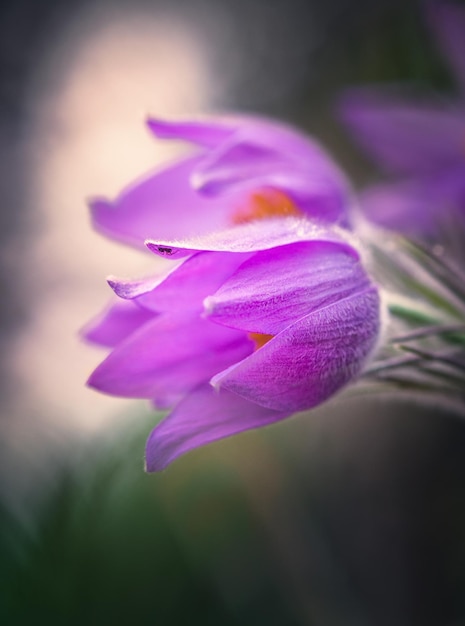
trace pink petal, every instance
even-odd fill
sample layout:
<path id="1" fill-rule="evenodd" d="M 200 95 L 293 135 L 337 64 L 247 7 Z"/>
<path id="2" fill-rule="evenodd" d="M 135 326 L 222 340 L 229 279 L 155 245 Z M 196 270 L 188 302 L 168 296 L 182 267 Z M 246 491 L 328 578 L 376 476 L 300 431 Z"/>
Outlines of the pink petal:
<path id="1" fill-rule="evenodd" d="M 124 298 L 136 298 L 139 305 L 156 312 L 169 311 L 202 311 L 204 298 L 217 290 L 250 255 L 238 255 L 228 252 L 211 253 L 207 252 L 201 252 L 190 257 L 163 280 L 154 285 L 154 281 L 147 280 L 145 284 L 141 281 L 109 281 L 112 287 L 118 295 Z"/>
<path id="2" fill-rule="evenodd" d="M 142 327 L 116 348 L 95 370 L 88 381 L 89 385 L 103 392 L 122 397 L 145 398 L 166 398 L 167 394 L 173 397 L 180 397 L 201 383 L 209 380 L 213 374 L 250 354 L 253 345 L 244 333 L 224 328 L 192 315 L 160 315 Z"/>
<path id="3" fill-rule="evenodd" d="M 118 278 L 112 275 L 106 279 L 108 283 L 118 297 L 128 300 L 136 299 L 151 292 L 165 281 L 173 272 L 177 271 L 180 266 L 187 261 L 187 256 L 178 262 L 166 263 L 164 271 L 151 276 L 138 279 L 134 279 Z"/>
<path id="4" fill-rule="evenodd" d="M 278 411 L 294 412 L 311 408 L 322 403 L 358 375 L 375 347 L 379 331 L 379 299 L 376 289 L 372 287 L 362 292 L 311 313 L 284 330 L 247 358 L 213 377 L 212 384 L 216 387 L 229 390 L 249 400 Z"/>
<path id="5" fill-rule="evenodd" d="M 245 202 L 243 195 L 229 194 L 220 201 L 200 195 L 192 189 L 189 180 L 191 173 L 203 157 L 196 155 L 149 174 L 126 189 L 112 202 L 102 198 L 94 198 L 90 203 L 93 225 L 101 233 L 119 241 L 142 248 L 146 239 L 154 236 L 166 238 L 191 236 L 223 228 L 230 223 L 232 214 Z"/>
<path id="6" fill-rule="evenodd" d="M 174 257 L 178 258 L 200 251 L 233 252 L 238 253 L 255 252 L 302 241 L 322 241 L 338 243 L 352 253 L 357 254 L 349 242 L 349 236 L 340 230 L 304 219 L 291 217 L 262 220 L 251 222 L 191 239 L 150 239 L 146 241 L 147 247 L 156 254 L 170 258 Z"/>
<path id="7" fill-rule="evenodd" d="M 205 308 L 210 319 L 218 323 L 250 332 L 275 335 L 296 320 L 313 312 L 364 290 L 371 284 L 358 259 L 337 244 L 315 241 L 317 242 L 303 242 L 259 252 L 241 266 L 219 289 L 216 293 L 205 300 Z"/>
<path id="8" fill-rule="evenodd" d="M 300 209 L 315 218 L 335 223 L 347 224 L 348 218 L 347 214 L 350 198 L 349 186 L 342 173 L 319 146 L 299 133 L 277 124 L 255 122 L 251 124 L 246 124 L 216 149 L 207 154 L 203 160 L 199 162 L 192 175 L 192 183 L 201 192 L 208 195 L 218 195 L 227 192 L 271 187 L 282 191 L 292 198 Z"/>
<path id="9" fill-rule="evenodd" d="M 246 430 L 261 427 L 288 417 L 288 413 L 274 411 L 255 404 L 227 391 L 217 392 L 208 385 L 203 385 L 193 391 L 153 430 L 148 439 L 146 447 L 146 469 L 150 472 L 160 471 L 165 468 L 175 459 L 193 449 Z"/>
<path id="10" fill-rule="evenodd" d="M 114 347 L 124 340 L 148 322 L 154 319 L 154 315 L 152 312 L 142 309 L 133 303 L 116 300 L 104 310 L 104 311 L 88 323 L 81 333 L 83 338 L 92 343 L 106 347 Z"/>
<path id="11" fill-rule="evenodd" d="M 158 139 L 177 139 L 192 143 L 205 148 L 213 148 L 228 138 L 236 129 L 237 123 L 234 125 L 231 121 L 224 118 L 216 117 L 203 119 L 171 121 L 155 118 L 148 118 L 147 123 L 149 128 Z"/>

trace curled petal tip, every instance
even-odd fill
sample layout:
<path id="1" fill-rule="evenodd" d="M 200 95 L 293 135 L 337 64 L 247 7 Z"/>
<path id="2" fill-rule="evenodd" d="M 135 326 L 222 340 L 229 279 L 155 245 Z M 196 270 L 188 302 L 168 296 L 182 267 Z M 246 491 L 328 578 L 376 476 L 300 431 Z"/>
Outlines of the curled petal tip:
<path id="1" fill-rule="evenodd" d="M 92 212 L 97 211 L 111 209 L 112 205 L 107 198 L 98 196 L 93 196 L 95 197 L 90 197 L 86 199 L 86 203 Z"/>
<path id="2" fill-rule="evenodd" d="M 107 283 L 116 295 L 120 298 L 127 300 L 131 300 L 139 294 L 137 292 L 134 288 L 134 283 L 138 283 L 135 281 L 120 279 L 113 275 L 107 276 Z"/>
<path id="3" fill-rule="evenodd" d="M 215 375 L 210 381 L 209 383 L 211 388 L 217 393 L 219 393 L 221 387 L 221 383 L 220 378 L 218 375 Z"/>
<path id="4" fill-rule="evenodd" d="M 134 298 L 134 292 L 133 285 L 134 281 L 127 280 L 119 278 L 113 275 L 107 276 L 107 283 L 117 296 L 121 298 L 126 300 L 130 300 Z"/>
<path id="5" fill-rule="evenodd" d="M 145 119 L 145 124 L 149 131 L 153 133 L 154 135 L 159 136 L 159 135 L 166 124 L 167 123 L 159 118 L 154 117 L 148 114 Z"/>
<path id="6" fill-rule="evenodd" d="M 214 308 L 214 298 L 211 296 L 209 296 L 203 300 L 203 312 L 206 317 L 207 317 L 213 312 Z"/>
<path id="7" fill-rule="evenodd" d="M 228 392 L 217 392 L 206 384 L 198 387 L 182 400 L 170 415 L 160 422 L 150 434 L 146 446 L 146 467 L 148 472 L 156 472 L 164 469 L 173 461 L 188 451 L 241 432 L 279 421 L 290 414 L 267 409 Z"/>
<path id="8" fill-rule="evenodd" d="M 107 283 L 111 288 L 114 292 L 116 290 L 118 281 L 117 277 L 113 275 L 111 275 L 106 278 Z"/>
<path id="9" fill-rule="evenodd" d="M 86 387 L 95 389 L 99 390 L 99 387 L 95 380 L 95 371 L 90 374 L 85 383 L 85 385 Z"/>

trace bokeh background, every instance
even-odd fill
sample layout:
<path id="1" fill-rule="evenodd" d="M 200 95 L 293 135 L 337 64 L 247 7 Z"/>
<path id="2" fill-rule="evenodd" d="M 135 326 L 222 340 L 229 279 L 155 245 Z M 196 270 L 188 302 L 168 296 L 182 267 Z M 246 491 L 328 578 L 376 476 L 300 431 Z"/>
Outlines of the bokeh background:
<path id="1" fill-rule="evenodd" d="M 247 433 L 188 454 L 159 476 L 143 474 L 143 441 L 159 418 L 143 403 L 116 400 L 90 391 L 83 384 L 102 353 L 79 342 L 78 329 L 110 298 L 105 275 L 141 275 L 153 259 L 102 239 L 91 230 L 84 199 L 95 194 L 113 196 L 127 181 L 180 152 L 184 147 L 154 142 L 143 126 L 145 115 L 175 116 L 236 109 L 272 115 L 291 122 L 320 138 L 360 186 L 377 174 L 373 166 L 350 142 L 335 113 L 342 90 L 357 83 L 410 81 L 425 89 L 452 90 L 452 79 L 428 35 L 422 3 L 395 0 L 61 0 L 3 0 L 0 4 L 0 224 L 1 259 L 0 359 L 0 623 L 5 624 L 149 624 L 361 626 L 456 626 L 465 623 L 465 424 L 437 407 L 416 406 L 391 398 L 338 398 L 326 407 L 261 431 Z"/>

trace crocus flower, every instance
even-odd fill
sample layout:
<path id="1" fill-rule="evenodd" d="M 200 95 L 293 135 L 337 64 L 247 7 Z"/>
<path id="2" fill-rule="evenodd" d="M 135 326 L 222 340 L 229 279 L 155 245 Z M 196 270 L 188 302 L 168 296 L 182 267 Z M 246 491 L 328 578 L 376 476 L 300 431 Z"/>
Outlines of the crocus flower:
<path id="1" fill-rule="evenodd" d="M 295 413 L 321 404 L 358 375 L 375 348 L 379 332 L 379 295 L 363 268 L 359 254 L 346 227 L 349 223 L 350 194 L 344 177 L 319 146 L 289 128 L 260 119 L 224 118 L 193 122 L 171 123 L 150 120 L 149 126 L 158 137 L 184 139 L 197 145 L 194 154 L 150 175 L 126 189 L 113 203 L 99 198 L 91 203 L 94 225 L 108 236 L 142 247 L 168 260 L 161 271 L 152 277 L 136 280 L 108 279 L 118 299 L 85 329 L 86 339 L 112 350 L 89 378 L 89 385 L 103 392 L 128 398 L 148 398 L 158 408 L 172 411 L 152 432 L 147 442 L 146 465 L 149 471 L 157 471 L 188 450 L 242 431 L 279 421 Z"/>
<path id="2" fill-rule="evenodd" d="M 343 99 L 341 109 L 342 117 L 356 140 L 368 153 L 372 155 L 390 176 L 390 182 L 370 186 L 361 196 L 361 204 L 368 218 L 382 226 L 411 235 L 434 236 L 439 228 L 458 218 L 465 221 L 465 8 L 452 4 L 435 3 L 429 6 L 430 24 L 438 44 L 454 71 L 461 91 L 461 97 L 454 100 L 416 98 L 398 94 L 398 90 L 386 88 L 364 88 L 351 90 Z"/>

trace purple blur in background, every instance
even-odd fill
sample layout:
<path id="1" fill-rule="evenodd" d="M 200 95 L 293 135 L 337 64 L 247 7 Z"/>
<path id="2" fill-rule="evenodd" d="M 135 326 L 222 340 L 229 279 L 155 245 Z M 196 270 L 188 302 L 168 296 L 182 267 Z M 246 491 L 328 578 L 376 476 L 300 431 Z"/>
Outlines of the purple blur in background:
<path id="1" fill-rule="evenodd" d="M 416 237 L 425 236 L 430 239 L 440 239 L 440 232 L 458 220 L 465 227 L 465 7 L 450 3 L 433 2 L 428 4 L 425 16 L 438 46 L 448 61 L 454 73 L 460 93 L 458 97 L 424 96 L 399 93 L 399 87 L 371 87 L 349 90 L 341 102 L 341 115 L 353 137 L 379 164 L 390 176 L 390 181 L 368 187 L 361 196 L 361 203 L 364 214 L 376 224 Z"/>

